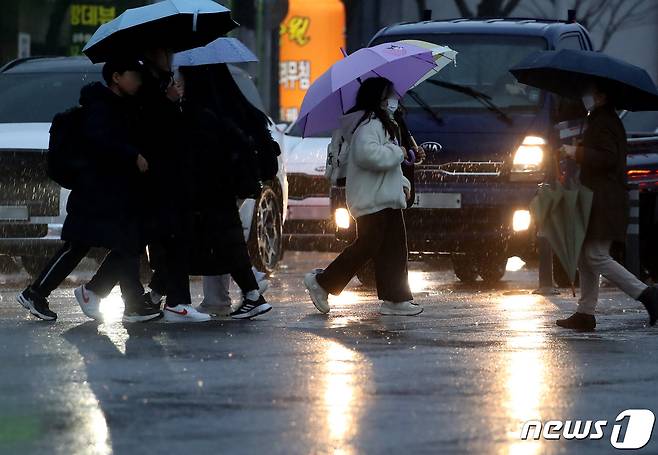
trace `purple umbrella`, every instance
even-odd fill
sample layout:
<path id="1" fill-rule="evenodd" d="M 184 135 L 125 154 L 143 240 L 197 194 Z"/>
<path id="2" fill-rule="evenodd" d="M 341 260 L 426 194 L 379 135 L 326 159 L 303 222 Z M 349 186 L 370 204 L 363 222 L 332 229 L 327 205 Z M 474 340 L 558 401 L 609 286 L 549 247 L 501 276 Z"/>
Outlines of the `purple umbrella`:
<path id="1" fill-rule="evenodd" d="M 333 130 L 339 127 L 339 119 L 355 105 L 357 91 L 362 81 L 372 77 L 384 77 L 393 82 L 396 91 L 400 97 L 430 71 L 437 66 L 431 51 L 408 43 L 394 42 L 361 49 L 334 64 L 331 68 L 317 79 L 308 90 L 303 101 L 299 117 L 294 128 L 301 131 L 304 136 Z"/>

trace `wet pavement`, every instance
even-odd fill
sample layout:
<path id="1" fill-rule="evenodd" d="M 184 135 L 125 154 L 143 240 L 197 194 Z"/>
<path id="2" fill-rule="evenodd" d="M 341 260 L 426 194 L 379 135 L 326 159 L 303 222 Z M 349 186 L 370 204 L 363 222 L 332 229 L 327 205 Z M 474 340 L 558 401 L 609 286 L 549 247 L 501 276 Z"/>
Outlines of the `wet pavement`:
<path id="1" fill-rule="evenodd" d="M 72 299 L 72 285 L 89 277 L 84 271 L 51 297 L 51 306 L 61 316 L 55 324 L 29 318 L 13 297 L 24 283 L 26 275 L 0 275 L 0 454 L 173 454 L 240 453 L 249 454 L 474 453 L 519 454 L 560 453 L 593 454 L 614 452 L 609 437 L 617 414 L 631 407 L 658 410 L 658 328 L 649 328 L 641 306 L 611 289 L 603 290 L 597 332 L 586 334 L 569 333 L 554 327 L 554 319 L 570 314 L 575 304 L 568 292 L 549 298 L 529 294 L 536 281 L 536 270 L 509 271 L 498 289 L 460 285 L 449 270 L 423 272 L 416 264 L 410 275 L 411 286 L 425 311 L 420 317 L 382 317 L 377 314 L 376 295 L 355 283 L 341 296 L 332 300 L 332 313 L 320 316 L 306 298 L 301 283 L 303 272 L 329 262 L 331 254 L 289 253 L 273 278 L 268 297 L 275 307 L 270 313 L 251 322 L 219 321 L 201 325 L 144 324 L 123 326 L 119 321 L 122 303 L 115 292 L 103 303 L 108 322 L 99 325 L 86 320 Z M 520 440 L 522 423 L 529 420 L 606 420 L 605 436 L 598 441 Z M 640 453 L 658 453 L 655 437 Z M 193 282 L 194 299 L 200 301 L 200 281 Z"/>

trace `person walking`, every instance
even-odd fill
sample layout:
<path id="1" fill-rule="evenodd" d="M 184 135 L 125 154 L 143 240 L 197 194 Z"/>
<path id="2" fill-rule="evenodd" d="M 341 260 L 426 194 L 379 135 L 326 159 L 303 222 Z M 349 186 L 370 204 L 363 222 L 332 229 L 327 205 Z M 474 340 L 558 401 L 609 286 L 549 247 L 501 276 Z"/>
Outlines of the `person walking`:
<path id="1" fill-rule="evenodd" d="M 306 275 L 304 281 L 313 303 L 320 312 L 329 313 L 328 294 L 339 295 L 358 271 L 371 259 L 374 263 L 378 296 L 382 303 L 379 312 L 383 315 L 417 315 L 423 311 L 422 306 L 415 304 L 409 287 L 407 263 L 408 259 L 406 232 L 402 210 L 406 208 L 411 197 L 411 183 L 403 174 L 401 165 L 408 156 L 406 148 L 402 147 L 401 129 L 394 116 L 400 104 L 391 82 L 384 78 L 376 77 L 363 81 L 357 95 L 356 105 L 341 121 L 342 134 L 336 135 L 347 147 L 346 193 L 348 210 L 356 221 L 357 239 L 349 246 L 324 270 L 317 270 Z"/>
<path id="2" fill-rule="evenodd" d="M 590 331 L 596 328 L 595 312 L 599 293 L 599 282 L 601 274 L 632 298 L 641 302 L 649 313 L 649 322 L 652 327 L 658 318 L 658 288 L 647 286 L 611 257 L 610 250 L 612 242 L 625 240 L 629 210 L 626 174 L 626 160 L 627 152 L 626 131 L 615 110 L 611 91 L 599 82 L 587 90 L 582 100 L 589 113 L 581 144 L 577 146 L 563 146 L 566 155 L 580 164 L 580 179 L 582 184 L 594 192 L 589 222 L 579 261 L 580 285 L 581 294 L 575 314 L 565 319 L 556 320 L 556 324 L 561 327 L 581 331 Z"/>
<path id="3" fill-rule="evenodd" d="M 212 318 L 199 312 L 191 304 L 187 253 L 185 214 L 187 210 L 188 197 L 186 192 L 185 169 L 186 158 L 183 148 L 181 103 L 183 94 L 182 88 L 176 84 L 171 66 L 173 54 L 164 48 L 155 48 L 145 52 L 144 59 L 143 83 L 138 95 L 141 112 L 141 142 L 145 155 L 149 162 L 149 173 L 142 189 L 144 212 L 142 218 L 143 235 L 148 247 L 149 258 L 154 272 L 149 285 L 150 291 L 148 295 L 152 304 L 161 307 L 164 296 L 163 314 L 166 322 L 207 322 Z"/>
<path id="4" fill-rule="evenodd" d="M 100 300 L 110 292 L 115 283 L 119 281 L 125 305 L 124 322 L 144 322 L 162 317 L 161 311 L 147 303 L 139 276 L 139 228 L 137 218 L 139 204 L 137 196 L 139 175 L 148 171 L 148 163 L 136 145 L 134 134 L 136 111 L 133 97 L 141 86 L 141 66 L 138 61 L 120 59 L 107 62 L 102 69 L 106 86 L 99 82 L 87 85 L 81 89 L 82 122 L 81 132 L 86 153 L 84 170 L 80 171 L 67 202 L 67 213 L 62 232 L 63 247 L 56 253 L 33 283 L 17 297 L 18 301 L 34 315 L 45 320 L 54 320 L 58 315 L 49 308 L 48 297 L 75 268 L 92 247 L 103 247 L 111 250 L 90 282 L 76 289 L 75 296 L 83 312 L 92 319 L 102 319 L 99 309 Z M 111 286 L 107 286 L 106 276 L 113 276 Z"/>
<path id="5" fill-rule="evenodd" d="M 185 99 L 183 105 L 185 136 L 188 145 L 186 155 L 191 162 L 189 166 L 190 200 L 189 207 L 194 239 L 191 250 L 194 260 L 202 264 L 191 264 L 191 271 L 197 270 L 200 275 L 217 275 L 230 274 L 242 291 L 243 299 L 238 308 L 230 314 L 233 319 L 249 319 L 268 312 L 272 308 L 262 296 L 251 265 L 236 202 L 238 186 L 259 186 L 258 180 L 248 181 L 252 177 L 239 171 L 242 154 L 253 153 L 253 145 L 245 142 L 249 135 L 238 133 L 237 127 L 221 106 L 222 99 L 230 89 L 218 83 L 218 73 L 224 70 L 217 65 L 196 67 L 183 67 L 179 69 L 185 89 Z M 257 164 L 248 159 L 249 167 L 256 171 Z M 231 104 L 233 110 L 239 109 L 239 105 Z M 265 115 L 261 113 L 261 121 L 267 121 Z"/>

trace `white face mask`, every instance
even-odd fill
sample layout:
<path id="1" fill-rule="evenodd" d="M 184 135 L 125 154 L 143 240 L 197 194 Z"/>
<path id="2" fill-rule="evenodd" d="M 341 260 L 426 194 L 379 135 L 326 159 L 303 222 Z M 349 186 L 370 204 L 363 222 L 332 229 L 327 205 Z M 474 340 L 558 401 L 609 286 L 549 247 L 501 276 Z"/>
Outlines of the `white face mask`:
<path id="1" fill-rule="evenodd" d="M 396 97 L 391 97 L 386 99 L 385 104 L 386 102 L 386 109 L 392 114 L 398 109 L 399 105 L 399 101 Z"/>
<path id="2" fill-rule="evenodd" d="M 582 96 L 582 100 L 583 104 L 588 112 L 591 112 L 595 106 L 595 102 L 594 98 L 591 94 L 587 94 L 587 95 Z"/>

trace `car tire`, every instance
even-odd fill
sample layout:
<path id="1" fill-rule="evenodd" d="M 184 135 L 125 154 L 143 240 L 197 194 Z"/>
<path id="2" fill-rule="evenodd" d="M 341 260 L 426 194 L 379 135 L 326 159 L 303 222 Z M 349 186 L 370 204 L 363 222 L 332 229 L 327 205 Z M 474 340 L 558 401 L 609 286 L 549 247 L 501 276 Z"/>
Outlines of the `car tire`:
<path id="1" fill-rule="evenodd" d="M 453 253 L 451 256 L 453 267 L 453 271 L 459 280 L 465 283 L 473 283 L 477 280 L 478 274 L 477 263 L 473 254 L 469 253 L 465 254 L 457 254 Z"/>
<path id="2" fill-rule="evenodd" d="M 248 244 L 249 253 L 252 261 L 252 265 L 262 272 L 269 273 L 273 272 L 283 255 L 283 220 L 281 196 L 270 186 L 266 185 L 263 189 L 258 200 L 256 200 Z"/>
<path id="3" fill-rule="evenodd" d="M 503 251 L 504 252 L 490 252 L 478 258 L 477 265 L 478 273 L 485 283 L 490 284 L 495 284 L 501 281 L 505 274 L 508 258 L 507 253 Z"/>
<path id="4" fill-rule="evenodd" d="M 26 272 L 33 278 L 38 276 L 42 270 L 46 263 L 47 259 L 43 257 L 27 256 L 21 256 L 21 263 Z"/>
<path id="5" fill-rule="evenodd" d="M 374 265 L 371 260 L 366 265 L 357 272 L 357 278 L 362 285 L 368 288 L 376 288 L 376 278 Z"/>

